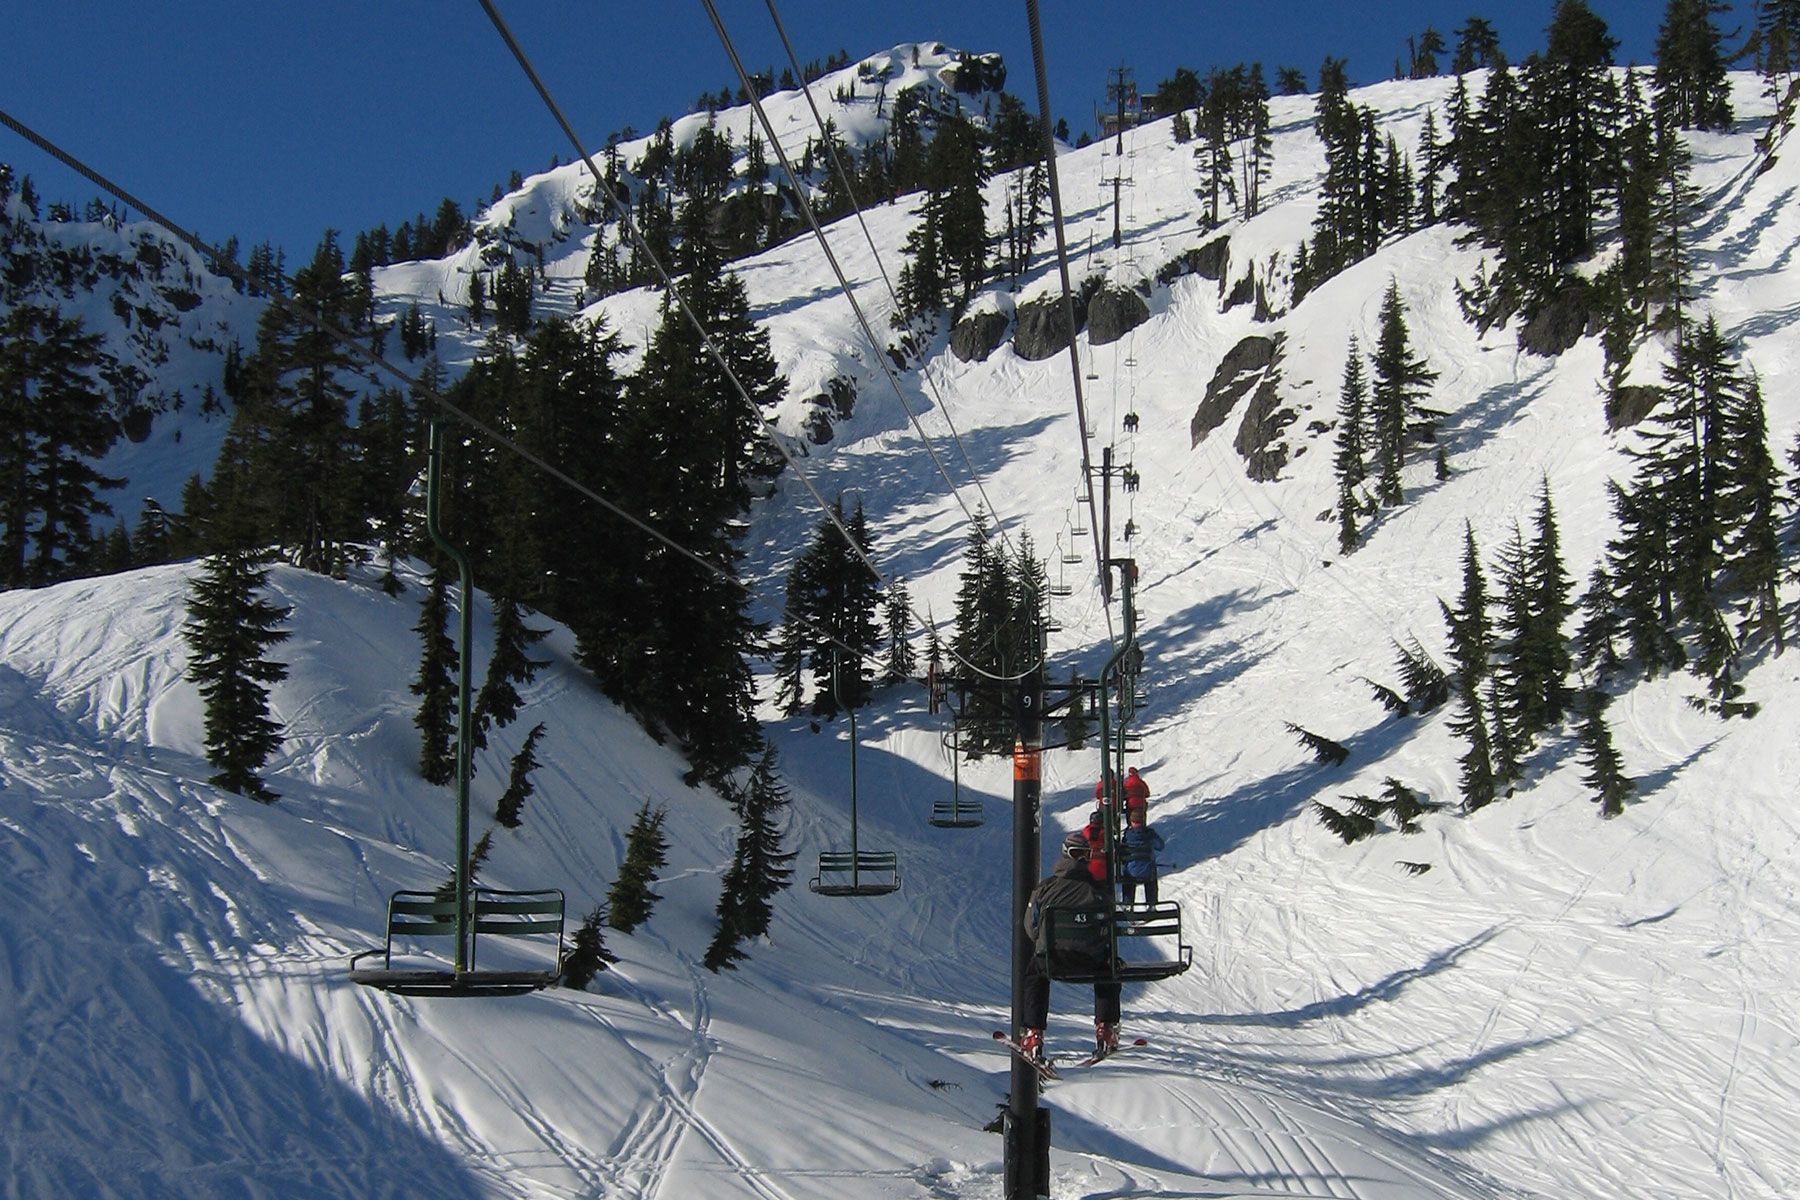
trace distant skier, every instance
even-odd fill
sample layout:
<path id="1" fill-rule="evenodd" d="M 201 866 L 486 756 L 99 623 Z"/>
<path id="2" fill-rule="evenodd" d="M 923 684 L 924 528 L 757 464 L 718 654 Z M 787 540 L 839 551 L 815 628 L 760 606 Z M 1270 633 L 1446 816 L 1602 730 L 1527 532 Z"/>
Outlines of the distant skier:
<path id="1" fill-rule="evenodd" d="M 1105 884 L 1096 883 L 1088 869 L 1091 847 L 1086 830 L 1074 830 L 1066 836 L 1052 872 L 1033 892 L 1022 924 L 1038 948 L 1027 964 L 1023 981 L 1021 1046 L 1031 1057 L 1043 1062 L 1043 1035 L 1047 1021 L 1051 977 L 1069 973 L 1112 972 Z M 1120 984 L 1115 980 L 1094 981 L 1096 1053 L 1110 1053 L 1117 1047 L 1120 1012 Z M 1059 910 L 1055 945 L 1049 945 L 1048 910 Z"/>
<path id="2" fill-rule="evenodd" d="M 1128 824 L 1120 838 L 1120 856 L 1123 861 L 1119 872 L 1123 901 L 1127 905 L 1134 904 L 1139 885 L 1144 888 L 1145 904 L 1154 905 L 1158 900 L 1158 883 L 1156 853 L 1165 847 L 1165 841 L 1147 822 L 1146 808 L 1136 807 L 1128 810 Z"/>

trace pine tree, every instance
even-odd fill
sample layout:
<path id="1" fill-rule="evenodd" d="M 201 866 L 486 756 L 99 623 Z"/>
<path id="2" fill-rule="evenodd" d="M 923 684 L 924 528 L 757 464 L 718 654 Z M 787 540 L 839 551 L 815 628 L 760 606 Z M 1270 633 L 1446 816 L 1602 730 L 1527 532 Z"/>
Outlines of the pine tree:
<path id="1" fill-rule="evenodd" d="M 223 519 L 213 531 L 215 545 L 276 542 L 293 562 L 315 572 L 339 573 L 361 557 L 368 533 L 367 515 L 357 509 L 363 483 L 357 476 L 356 440 L 349 426 L 349 401 L 361 386 L 352 356 L 325 327 L 350 325 L 359 301 L 332 231 L 328 230 L 308 265 L 293 275 L 292 300 L 305 316 L 276 305 L 267 306 L 259 323 L 256 350 L 244 364 L 227 444 L 211 486 Z"/>
<path id="2" fill-rule="evenodd" d="M 864 559 L 872 548 L 860 502 L 852 516 L 845 517 L 841 496 L 832 502 L 830 514 L 817 525 L 813 542 L 789 572 L 786 597 L 787 629 L 786 640 L 804 648 L 805 663 L 817 685 L 812 708 L 817 716 L 834 717 L 840 706 L 859 707 L 868 701 L 869 683 L 862 660 L 878 647 L 880 634 L 875 618 L 879 581 L 869 572 Z M 847 529 L 855 546 L 844 537 Z"/>
<path id="3" fill-rule="evenodd" d="M 1669 535 L 1670 499 L 1654 488 L 1625 488 L 1609 480 L 1609 488 L 1618 534 L 1609 542 L 1605 570 L 1631 657 L 1639 663 L 1648 678 L 1685 665 L 1686 655 L 1674 633 L 1672 544 Z"/>
<path id="4" fill-rule="evenodd" d="M 1711 19 L 1732 9 L 1720 0 L 1669 0 L 1656 44 L 1655 93 L 1656 113 L 1661 121 L 1682 129 L 1728 130 L 1733 119 L 1729 99 L 1728 63 L 1721 32 Z"/>
<path id="5" fill-rule="evenodd" d="M 97 493 L 123 482 L 100 474 L 93 464 L 111 448 L 120 434 L 99 379 L 106 373 L 118 374 L 115 361 L 101 350 L 100 336 L 83 332 L 81 320 L 29 304 L 19 304 L 0 318 L 0 586 L 38 585 L 63 578 L 84 566 L 95 550 L 91 519 L 113 512 Z"/>
<path id="6" fill-rule="evenodd" d="M 1490 22 L 1482 18 L 1470 16 L 1462 28 L 1453 31 L 1457 38 L 1457 46 L 1450 69 L 1459 75 L 1480 68 L 1489 67 L 1501 60 L 1498 36 Z"/>
<path id="7" fill-rule="evenodd" d="M 439 785 L 449 783 L 456 774 L 456 754 L 457 648 L 446 630 L 449 614 L 448 571 L 441 564 L 433 570 L 419 618 L 413 629 L 422 636 L 422 652 L 419 673 L 409 690 L 422 700 L 413 722 L 421 733 L 420 773 L 426 781 Z"/>
<path id="8" fill-rule="evenodd" d="M 1526 558 L 1530 596 L 1530 627 L 1522 651 L 1537 689 L 1531 708 L 1531 724 L 1536 730 L 1546 729 L 1561 720 L 1571 701 L 1567 678 L 1573 667 L 1573 657 L 1564 629 L 1573 612 L 1571 597 L 1573 584 L 1564 567 L 1548 478 L 1542 484 L 1532 538 Z"/>
<path id="9" fill-rule="evenodd" d="M 1619 610 L 1612 597 L 1610 577 L 1604 565 L 1597 565 L 1592 569 L 1587 587 L 1578 601 L 1577 609 L 1582 618 L 1574 639 L 1574 662 L 1584 670 L 1593 672 L 1601 679 L 1605 679 L 1622 664 L 1616 644 L 1623 631 Z"/>
<path id="10" fill-rule="evenodd" d="M 1464 583 L 1458 606 L 1454 609 L 1440 601 L 1448 629 L 1452 684 L 1458 708 L 1449 725 L 1453 733 L 1467 740 L 1470 747 L 1460 761 L 1461 771 L 1460 784 L 1464 809 L 1472 812 L 1494 801 L 1497 791 L 1492 739 L 1485 713 L 1482 686 L 1488 677 L 1492 634 L 1487 611 L 1487 592 L 1472 527 L 1466 521 L 1463 563 Z"/>
<path id="11" fill-rule="evenodd" d="M 1578 708 L 1582 723 L 1580 732 L 1581 762 L 1588 769 L 1582 780 L 1591 790 L 1604 818 L 1620 815 L 1626 803 L 1636 788 L 1624 773 L 1622 760 L 1614 745 L 1610 728 L 1604 715 L 1612 698 L 1597 686 L 1581 690 L 1578 697 Z"/>
<path id="12" fill-rule="evenodd" d="M 1326 765 L 1335 766 L 1343 764 L 1350 757 L 1348 748 L 1334 740 L 1290 722 L 1286 722 L 1286 727 L 1290 733 L 1294 734 L 1313 755 L 1317 761 Z"/>
<path id="13" fill-rule="evenodd" d="M 759 743 L 753 681 L 746 658 L 758 643 L 762 630 L 748 613 L 749 595 L 735 582 L 753 483 L 770 469 L 756 454 L 763 412 L 786 391 L 764 332 L 751 321 L 742 282 L 729 274 L 705 237 L 690 237 L 682 245 L 683 295 L 742 389 L 732 384 L 682 311 L 668 307 L 634 378 L 614 447 L 619 467 L 631 480 L 631 507 L 652 527 L 712 565 L 710 570 L 641 533 L 621 531 L 610 546 L 609 598 L 622 623 L 581 639 L 580 652 L 610 694 L 637 710 L 654 734 L 666 730 L 680 739 L 692 764 L 691 780 L 718 779 L 747 762 Z"/>
<path id="14" fill-rule="evenodd" d="M 779 780 L 775 748 L 766 746 L 744 787 L 734 790 L 734 804 L 740 816 L 740 830 L 732 865 L 725 874 L 717 910 L 719 926 L 702 963 L 715 972 L 747 957 L 740 947 L 743 941 L 765 935 L 772 919 L 772 899 L 791 884 L 793 854 L 781 850 L 781 838 L 775 819 L 788 802 L 786 789 Z"/>
<path id="15" fill-rule="evenodd" d="M 1720 590 L 1743 603 L 1742 632 L 1773 643 L 1777 654 L 1784 650 L 1779 591 L 1781 556 L 1776 514 L 1780 476 L 1768 446 L 1766 411 L 1758 378 L 1752 373 L 1741 393 L 1727 403 L 1724 413 L 1726 481 L 1719 499 L 1724 539 L 1720 566 Z"/>
<path id="16" fill-rule="evenodd" d="M 1367 476 L 1366 458 L 1367 432 L 1365 426 L 1368 401 L 1368 390 L 1357 337 L 1351 334 L 1340 394 L 1339 423 L 1335 463 L 1338 485 L 1339 551 L 1348 554 L 1356 548 L 1358 539 L 1356 512 L 1360 506 L 1355 489 Z"/>
<path id="17" fill-rule="evenodd" d="M 1412 355 L 1403 305 L 1396 280 L 1391 279 L 1381 310 L 1381 330 L 1371 364 L 1373 376 L 1371 401 L 1374 412 L 1375 448 L 1379 465 L 1377 490 L 1383 505 L 1402 504 L 1401 471 L 1410 437 L 1409 423 L 1414 417 L 1433 418 L 1442 415 L 1421 403 L 1437 376 L 1422 359 Z"/>
<path id="18" fill-rule="evenodd" d="M 530 685 L 539 669 L 548 661 L 530 658 L 529 648 L 546 637 L 549 630 L 527 627 L 520 603 L 510 597 L 498 596 L 494 599 L 495 644 L 484 681 L 472 705 L 472 726 L 477 746 L 486 746 L 486 732 L 490 725 L 503 729 L 515 721 L 521 702 L 518 685 Z"/>
<path id="19" fill-rule="evenodd" d="M 641 807 L 628 834 L 625 857 L 607 900 L 608 923 L 615 929 L 628 934 L 650 917 L 654 903 L 662 897 L 649 890 L 658 878 L 657 872 L 666 865 L 667 840 L 662 830 L 667 812 L 659 807 L 653 813 L 647 801 Z"/>
<path id="20" fill-rule="evenodd" d="M 883 600 L 887 648 L 883 682 L 891 685 L 912 679 L 917 673 L 917 656 L 909 638 L 913 619 L 910 604 L 910 596 L 903 578 L 896 578 L 889 588 Z"/>
<path id="21" fill-rule="evenodd" d="M 978 509 L 972 518 L 965 542 L 964 566 L 959 578 L 955 624 L 950 645 L 951 656 L 970 670 L 1004 677 L 1029 665 L 1006 657 L 1011 648 L 1004 632 L 1010 613 L 1011 599 L 1004 552 L 996 544 L 990 518 L 985 509 Z M 978 693 L 970 697 L 964 709 L 965 747 L 972 758 L 1011 750 L 1013 735 L 1012 725 L 991 697 Z"/>
<path id="22" fill-rule="evenodd" d="M 283 740 L 283 727 L 268 716 L 268 686 L 287 678 L 286 665 L 263 658 L 265 652 L 290 636 L 277 627 L 292 610 L 272 604 L 255 594 L 267 583 L 267 571 L 260 554 L 235 550 L 216 553 L 205 560 L 202 574 L 193 581 L 187 607 L 188 622 L 181 631 L 192 653 L 186 674 L 197 686 L 205 702 L 205 735 L 208 763 L 219 770 L 209 781 L 233 792 L 267 802 L 277 798 L 256 774 Z"/>
<path id="23" fill-rule="evenodd" d="M 508 829 L 518 829 L 522 823 L 522 805 L 535 790 L 530 775 L 540 764 L 536 756 L 536 748 L 545 730 L 545 724 L 539 721 L 528 733 L 520 748 L 511 759 L 508 783 L 496 806 L 495 821 Z"/>
<path id="24" fill-rule="evenodd" d="M 604 943 L 605 909 L 597 905 L 586 917 L 573 936 L 573 946 L 564 958 L 562 986 L 578 990 L 585 990 L 596 976 L 617 960 L 617 956 L 608 951 Z"/>

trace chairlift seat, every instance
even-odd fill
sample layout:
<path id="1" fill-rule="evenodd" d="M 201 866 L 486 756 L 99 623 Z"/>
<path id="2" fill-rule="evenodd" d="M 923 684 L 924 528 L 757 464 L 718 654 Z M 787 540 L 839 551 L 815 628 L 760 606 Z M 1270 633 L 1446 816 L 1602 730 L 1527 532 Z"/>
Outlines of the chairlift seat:
<path id="1" fill-rule="evenodd" d="M 896 852 L 859 851 L 824 852 L 819 855 L 817 875 L 808 883 L 811 891 L 823 896 L 873 896 L 889 894 L 900 889 Z"/>
<path id="2" fill-rule="evenodd" d="M 966 801 L 954 799 L 934 802 L 929 824 L 941 828 L 971 828 L 981 826 L 984 822 L 983 809 L 980 801 Z"/>
<path id="3" fill-rule="evenodd" d="M 1050 906 L 1042 914 L 1047 975 L 1057 981 L 1082 983 L 1155 981 L 1183 973 L 1191 967 L 1192 948 L 1182 939 L 1180 909 L 1174 901 L 1163 901 L 1153 905 L 1122 905 L 1110 910 L 1105 907 Z M 1096 917 L 1104 927 L 1111 948 L 1110 965 L 1092 958 Z M 1172 957 L 1146 957 L 1138 953 L 1126 954 L 1128 944 L 1134 952 L 1145 946 L 1171 953 Z"/>
<path id="4" fill-rule="evenodd" d="M 395 965 L 395 940 L 456 936 L 458 900 L 423 891 L 396 891 L 389 899 L 384 945 L 353 954 L 349 963 L 349 978 L 355 983 L 398 994 L 428 996 L 498 996 L 522 994 L 544 988 L 562 975 L 565 897 L 560 889 L 515 891 L 477 887 L 470 901 L 470 942 L 467 969 L 422 965 Z M 485 937 L 519 937 L 524 936 L 554 937 L 555 965 L 551 970 L 482 970 L 476 966 L 476 949 Z M 359 961 L 381 955 L 382 967 L 358 967 Z"/>

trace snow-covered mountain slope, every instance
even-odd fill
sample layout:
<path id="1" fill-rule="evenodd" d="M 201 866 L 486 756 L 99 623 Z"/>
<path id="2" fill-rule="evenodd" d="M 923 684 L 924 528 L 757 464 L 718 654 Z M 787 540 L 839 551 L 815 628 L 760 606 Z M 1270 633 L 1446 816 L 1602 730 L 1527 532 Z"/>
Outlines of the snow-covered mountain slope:
<path id="1" fill-rule="evenodd" d="M 118 415 L 127 433 L 99 466 L 103 474 L 125 478 L 127 487 L 105 497 L 129 530 L 147 497 L 172 510 L 179 507 L 181 488 L 193 474 L 210 474 L 222 438 L 229 404 L 222 387 L 225 357 L 233 345 L 252 346 L 262 301 L 239 293 L 228 280 L 212 274 L 198 256 L 159 227 L 140 221 L 120 222 L 96 211 L 89 220 L 37 218 L 13 181 L 0 205 L 0 251 L 9 275 L 0 290 L 0 308 L 29 303 L 56 310 L 65 319 L 79 319 L 85 332 L 101 336 L 101 349 L 118 364 Z"/>
<path id="2" fill-rule="evenodd" d="M 1638 796 L 1621 817 L 1601 822 L 1565 745 L 1542 749 L 1517 794 L 1474 815 L 1432 814 L 1422 834 L 1339 845 L 1308 809 L 1395 779 L 1453 801 L 1458 752 L 1442 716 L 1390 718 L 1360 678 L 1390 678 L 1394 638 L 1442 644 L 1438 598 L 1455 595 L 1464 522 L 1491 553 L 1550 483 L 1571 574 L 1583 575 L 1611 530 L 1603 483 L 1626 462 L 1602 412 L 1600 351 L 1587 339 L 1555 361 L 1520 354 L 1511 328 L 1476 337 L 1447 287 L 1479 262 L 1449 231 L 1432 229 L 1394 243 L 1266 323 L 1193 273 L 1152 289 L 1148 322 L 1083 357 L 1093 437 L 1140 473 L 1141 490 L 1115 493 L 1114 550 L 1136 558 L 1150 706 L 1142 758 L 1197 965 L 1183 977 L 1126 990 L 1126 1030 L 1152 1044 L 1051 1087 L 1056 1196 L 1785 1197 L 1800 1192 L 1800 1161 L 1784 1122 L 1800 1103 L 1792 929 L 1800 887 L 1791 791 L 1800 726 L 1800 672 L 1790 656 L 1759 658 L 1744 678 L 1761 715 L 1725 724 L 1690 709 L 1686 676 L 1636 686 L 1610 712 Z M 188 566 L 0 596 L 0 847 L 16 902 L 0 929 L 0 1066 L 8 1176 L 20 1194 L 755 1197 L 998 1197 L 1001 1143 L 981 1130 L 1007 1086 L 1007 1061 L 987 1036 L 1004 1022 L 1009 789 L 1004 763 L 965 765 L 960 786 L 987 803 L 987 826 L 936 831 L 924 819 L 950 788 L 943 723 L 907 688 L 888 692 L 858 720 L 860 844 L 899 854 L 904 890 L 886 899 L 828 900 L 804 889 L 817 854 L 849 840 L 847 730 L 768 717 L 793 797 L 788 833 L 799 876 L 747 964 L 718 977 L 699 968 L 733 824 L 721 800 L 680 785 L 681 763 L 597 697 L 558 637 L 523 718 L 480 759 L 478 811 L 531 722 L 550 723 L 523 831 L 499 834 L 484 877 L 497 885 L 565 887 L 577 917 L 605 895 L 639 804 L 668 802 L 671 848 L 655 914 L 590 990 L 499 1000 L 396 1000 L 347 983 L 344 957 L 376 941 L 386 892 L 441 881 L 452 851 L 448 794 L 415 779 L 412 679 L 418 598 L 278 569 L 271 590 L 295 610 L 274 706 L 289 728 L 267 809 L 209 789 L 178 628 Z M 793 386 L 781 427 L 795 435 L 808 391 L 839 373 L 863 384 L 855 413 L 802 463 L 821 491 L 862 498 L 880 560 L 940 622 L 952 611 L 968 506 L 990 500 L 1008 534 L 1073 549 L 1051 677 L 1099 667 L 1109 631 L 1087 542 L 1070 531 L 1081 449 L 1067 360 L 957 362 L 937 340 L 922 370 L 900 378 L 961 495 L 938 477 L 814 247 L 799 240 L 739 265 Z M 1709 200 L 1701 300 L 1761 375 L 1777 450 L 1799 429 L 1790 194 L 1799 165 L 1754 150 L 1767 110 L 1747 76 L 1737 83 L 1738 129 L 1696 141 L 1696 178 Z M 1409 467 L 1406 505 L 1383 515 L 1353 556 L 1336 554 L 1329 432 L 1349 334 L 1370 346 L 1389 279 L 1401 288 L 1415 345 L 1436 370 L 1452 477 Z M 1060 160 L 1079 271 L 1144 276 L 1198 244 L 1190 156 L 1164 122 Z M 1211 371 L 1251 331 L 1284 334 L 1283 398 L 1299 412 L 1278 479 L 1251 483 L 1225 429 L 1192 446 L 1188 426 Z M 1232 233 L 1230 283 L 1304 235 L 1321 165 L 1307 100 L 1277 100 L 1274 205 Z M 753 514 L 749 566 L 771 596 L 819 517 L 794 479 Z M 1085 814 L 1098 762 L 1057 752 L 1045 760 L 1046 845 Z M 1358 91 L 1404 137 L 1448 88 L 1431 81 Z M 889 312 L 874 261 L 852 221 L 828 232 L 879 329 Z M 1085 1043 L 1087 996 L 1058 988 L 1052 1048 Z M 1126 246 L 1114 253 L 1100 181 L 1129 170 Z M 868 214 L 891 273 L 911 217 L 905 202 Z M 1319 766 L 1284 728 L 1291 721 L 1342 740 L 1348 764 Z M 625 294 L 602 305 L 635 341 L 654 301 Z M 1049 287 L 1043 264 L 1019 295 Z"/>

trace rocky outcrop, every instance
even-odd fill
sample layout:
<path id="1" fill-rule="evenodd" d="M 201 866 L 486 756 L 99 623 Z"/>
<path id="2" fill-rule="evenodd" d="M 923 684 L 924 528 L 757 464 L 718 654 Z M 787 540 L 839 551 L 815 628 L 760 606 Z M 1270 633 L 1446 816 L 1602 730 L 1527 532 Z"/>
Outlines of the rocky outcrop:
<path id="1" fill-rule="evenodd" d="M 1526 323 L 1519 333 L 1519 347 L 1529 352 L 1547 357 L 1556 357 L 1572 347 L 1587 332 L 1590 316 L 1586 303 L 1578 293 L 1570 289 L 1555 297 Z"/>
<path id="2" fill-rule="evenodd" d="M 807 438 L 814 444 L 823 445 L 832 440 L 835 424 L 849 417 L 853 412 L 858 390 L 854 380 L 847 376 L 839 375 L 826 382 L 823 393 L 807 399 L 809 410 L 804 422 Z"/>
<path id="3" fill-rule="evenodd" d="M 956 322 L 950 333 L 949 348 L 961 362 L 983 362 L 1003 343 L 1010 321 L 1003 312 L 985 311 L 971 314 Z"/>
<path id="4" fill-rule="evenodd" d="M 1151 311 L 1138 291 L 1110 286 L 1099 289 L 1088 306 L 1088 333 L 1091 346 L 1109 344 L 1118 340 L 1131 330 L 1147 321 Z"/>
<path id="5" fill-rule="evenodd" d="M 1157 271 L 1156 279 L 1159 284 L 1166 286 L 1183 275 L 1194 274 L 1213 281 L 1223 281 L 1229 264 L 1229 238 L 1221 236 L 1197 248 L 1191 249 L 1167 263 Z"/>
<path id="6" fill-rule="evenodd" d="M 1647 417 L 1655 408 L 1664 395 L 1662 389 L 1654 386 L 1624 386 L 1616 389 L 1608 398 L 1606 408 L 1609 431 L 1614 432 L 1634 426 Z"/>
<path id="7" fill-rule="evenodd" d="M 1209 383 L 1204 397 L 1190 423 L 1191 446 L 1195 446 L 1227 420 L 1238 403 L 1253 391 L 1275 359 L 1278 347 L 1273 337 L 1251 336 L 1244 339 L 1225 356 Z"/>
<path id="8" fill-rule="evenodd" d="M 1191 445 L 1196 445 L 1228 420 L 1241 401 L 1249 397 L 1232 445 L 1245 460 L 1248 477 L 1260 481 L 1273 480 L 1287 463 L 1290 454 L 1283 438 L 1286 429 L 1297 420 L 1297 412 L 1282 405 L 1279 393 L 1279 367 L 1281 343 L 1279 337 L 1248 336 L 1226 355 L 1211 379 L 1205 396 L 1190 423 Z"/>
<path id="9" fill-rule="evenodd" d="M 1014 352 L 1027 361 L 1043 361 L 1066 349 L 1071 341 L 1060 294 L 1019 305 L 1016 311 L 1017 325 L 1014 340 Z M 1079 296 L 1073 299 L 1075 311 L 1075 332 L 1079 333 L 1086 323 L 1086 305 Z"/>
<path id="10" fill-rule="evenodd" d="M 1279 372 L 1272 368 L 1264 373 L 1250 401 L 1233 445 L 1246 462 L 1246 471 L 1251 479 L 1261 482 L 1274 480 L 1288 461 L 1288 449 L 1281 435 L 1298 417 L 1292 409 L 1282 407 L 1277 392 Z"/>

